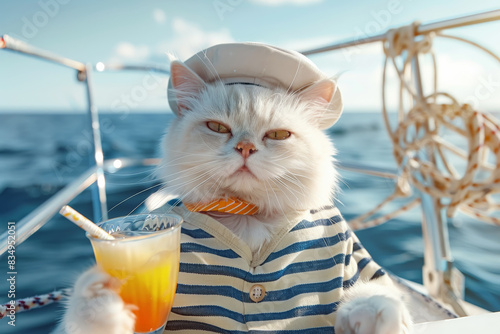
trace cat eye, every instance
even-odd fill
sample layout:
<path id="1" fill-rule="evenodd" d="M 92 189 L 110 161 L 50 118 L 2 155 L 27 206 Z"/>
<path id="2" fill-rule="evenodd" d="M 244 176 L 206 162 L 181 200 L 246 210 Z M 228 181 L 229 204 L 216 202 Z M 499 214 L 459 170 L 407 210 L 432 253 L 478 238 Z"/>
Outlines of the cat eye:
<path id="1" fill-rule="evenodd" d="M 292 135 L 291 134 L 289 131 L 285 130 L 271 130 L 266 133 L 265 137 L 275 140 L 283 140 L 288 138 Z"/>
<path id="2" fill-rule="evenodd" d="M 231 132 L 229 128 L 229 127 L 226 126 L 218 122 L 212 121 L 208 121 L 206 124 L 209 129 L 215 132 L 222 133 L 229 133 Z"/>

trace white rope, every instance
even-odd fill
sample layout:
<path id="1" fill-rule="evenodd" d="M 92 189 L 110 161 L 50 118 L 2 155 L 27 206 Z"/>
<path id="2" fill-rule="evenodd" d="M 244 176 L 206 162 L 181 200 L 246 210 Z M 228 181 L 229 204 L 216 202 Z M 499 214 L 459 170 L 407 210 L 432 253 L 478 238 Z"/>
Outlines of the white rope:
<path id="1" fill-rule="evenodd" d="M 17 313 L 30 310 L 51 304 L 67 296 L 71 293 L 72 289 L 61 289 L 50 293 L 17 300 L 11 303 L 7 303 L 0 306 L 0 319 L 14 315 Z"/>
<path id="2" fill-rule="evenodd" d="M 493 194 L 500 194 L 500 124 L 493 116 L 473 110 L 471 106 L 459 103 L 454 97 L 446 93 L 437 91 L 437 62 L 431 46 L 435 36 L 461 41 L 478 48 L 500 62 L 500 58 L 485 47 L 465 39 L 440 33 L 417 36 L 418 22 L 407 26 L 390 30 L 384 43 L 385 57 L 382 80 L 382 112 L 385 126 L 393 146 L 393 154 L 401 172 L 394 192 L 373 209 L 349 222 L 353 229 L 376 226 L 416 206 L 420 202 L 414 199 L 402 207 L 379 217 L 373 216 L 393 200 L 412 196 L 411 192 L 409 184 L 436 199 L 438 204 L 446 210 L 447 215 L 451 217 L 460 211 L 483 221 L 500 225 L 500 219 L 491 214 L 500 210 L 500 204 L 495 201 Z M 432 93 L 426 96 L 418 96 L 413 85 L 407 78 L 411 70 L 411 60 L 421 54 L 430 54 L 434 71 Z M 390 63 L 397 73 L 400 83 L 397 125 L 392 128 L 386 102 L 387 74 Z M 444 130 L 451 131 L 465 138 L 468 144 L 468 151 L 458 148 L 444 140 L 441 135 Z M 466 161 L 467 166 L 465 172 L 460 174 L 447 156 L 447 152 Z M 405 108 L 403 101 L 405 96 L 409 96 L 413 101 L 412 108 Z M 428 184 L 422 184 L 416 177 L 417 172 L 422 180 L 433 180 Z M 448 103 L 437 103 L 438 100 L 448 100 Z M 496 161 L 492 164 L 489 160 L 490 156 Z M 431 159 L 422 159 L 424 155 Z"/>

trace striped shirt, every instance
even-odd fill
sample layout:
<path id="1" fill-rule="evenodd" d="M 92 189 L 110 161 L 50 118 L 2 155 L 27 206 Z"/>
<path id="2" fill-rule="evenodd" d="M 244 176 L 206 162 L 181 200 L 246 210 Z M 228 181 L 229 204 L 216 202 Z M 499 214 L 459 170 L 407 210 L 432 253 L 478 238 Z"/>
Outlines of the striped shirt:
<path id="1" fill-rule="evenodd" d="M 234 333 L 330 333 L 334 332 L 335 312 L 344 292 L 359 279 L 367 280 L 378 278 L 382 281 L 389 279 L 382 268 L 374 262 L 344 221 L 336 207 L 297 213 L 287 217 L 282 229 L 276 236 L 257 256 L 253 256 L 248 246 L 223 225 L 207 215 L 188 211 L 183 205 L 167 206 L 157 210 L 177 213 L 184 218 L 181 240 L 181 259 L 178 283 L 174 304 L 167 323 L 166 332 L 186 333 L 201 332 Z"/>

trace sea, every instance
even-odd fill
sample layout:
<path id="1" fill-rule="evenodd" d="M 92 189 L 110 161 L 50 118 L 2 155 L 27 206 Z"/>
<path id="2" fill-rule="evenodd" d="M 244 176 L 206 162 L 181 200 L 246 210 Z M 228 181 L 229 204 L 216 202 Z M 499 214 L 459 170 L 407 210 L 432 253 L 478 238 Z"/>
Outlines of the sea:
<path id="1" fill-rule="evenodd" d="M 0 114 L 0 233 L 5 232 L 9 223 L 13 225 L 46 201 L 88 168 L 92 142 L 87 115 L 82 114 L 42 113 L 30 114 L 13 112 Z M 15 248 L 15 298 L 24 298 L 70 287 L 79 274 L 95 263 L 90 243 L 80 229 L 57 214 L 36 233 Z M 447 223 L 454 264 L 465 276 L 465 299 L 490 311 L 500 311 L 500 228 L 459 214 Z M 416 208 L 382 225 L 355 232 L 375 260 L 393 274 L 421 284 L 424 248 L 421 230 L 422 211 Z M 347 112 L 328 133 L 338 149 L 337 159 L 341 163 L 355 163 L 396 170 L 391 144 L 379 113 Z M 132 113 L 128 114 L 101 114 L 103 152 L 106 159 L 123 157 L 140 158 L 159 157 L 159 143 L 168 124 L 174 117 L 171 113 Z M 117 217 L 139 211 L 146 197 L 158 189 L 153 167 L 132 167 L 107 175 L 106 185 L 110 217 Z M 394 191 L 394 181 L 341 170 L 341 189 L 336 199 L 339 208 L 347 220 L 368 211 Z M 14 327 L 8 324 L 9 318 L 0 319 L 0 333 L 16 333 L 45 334 L 51 331 L 63 312 L 62 303 L 56 303 L 45 307 L 16 314 Z M 10 286 L 7 281 L 9 269 L 7 255 L 0 256 L 0 304 L 8 303 Z M 68 204 L 93 220 L 90 190 L 86 190 Z M 384 213 L 407 203 L 402 199 L 389 204 Z"/>

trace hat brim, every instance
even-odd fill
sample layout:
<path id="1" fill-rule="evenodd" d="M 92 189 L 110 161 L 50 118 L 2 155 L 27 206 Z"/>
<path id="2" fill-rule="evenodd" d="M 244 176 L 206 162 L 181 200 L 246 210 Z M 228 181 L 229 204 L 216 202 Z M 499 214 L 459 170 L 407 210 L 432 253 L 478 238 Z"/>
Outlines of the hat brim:
<path id="1" fill-rule="evenodd" d="M 229 43 L 214 46 L 199 52 L 183 63 L 207 83 L 219 82 L 228 83 L 248 83 L 270 88 L 279 87 L 291 93 L 297 92 L 308 87 L 316 82 L 327 78 L 316 66 L 312 61 L 305 56 L 295 51 L 287 50 L 260 43 Z M 342 96 L 337 87 L 328 107 L 329 110 L 340 115 L 342 111 Z M 169 80 L 168 89 L 168 100 L 173 113 L 178 113 L 177 99 L 172 86 L 172 80 Z M 336 122 L 336 118 L 332 124 Z"/>

